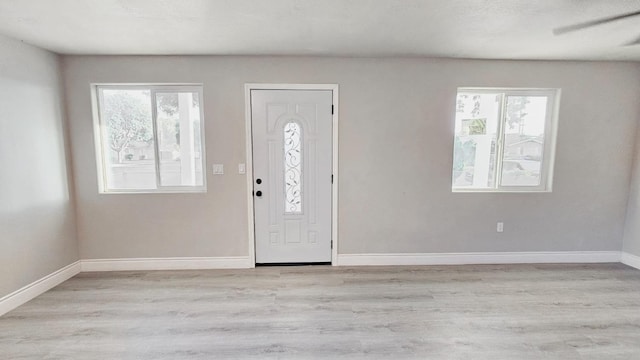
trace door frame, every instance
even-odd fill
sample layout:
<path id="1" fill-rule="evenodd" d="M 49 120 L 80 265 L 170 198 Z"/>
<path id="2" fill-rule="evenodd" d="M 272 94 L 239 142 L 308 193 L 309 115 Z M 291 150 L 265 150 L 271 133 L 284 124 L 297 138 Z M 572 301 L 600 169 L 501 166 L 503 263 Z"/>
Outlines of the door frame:
<path id="1" fill-rule="evenodd" d="M 250 267 L 255 267 L 256 262 L 255 249 L 255 221 L 253 187 L 253 155 L 251 105 L 251 90 L 328 90 L 332 91 L 333 110 L 332 121 L 332 173 L 333 177 L 332 188 L 331 224 L 332 250 L 331 265 L 337 266 L 338 242 L 338 151 L 339 88 L 339 84 L 300 84 L 278 83 L 245 83 L 245 133 L 246 155 L 246 169 L 248 228 L 248 246 Z"/>

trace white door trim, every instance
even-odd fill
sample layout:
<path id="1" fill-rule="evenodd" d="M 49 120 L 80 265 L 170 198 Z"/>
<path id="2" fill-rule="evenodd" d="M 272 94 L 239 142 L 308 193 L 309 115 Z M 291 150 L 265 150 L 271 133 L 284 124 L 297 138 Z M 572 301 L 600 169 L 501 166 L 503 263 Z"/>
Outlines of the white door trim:
<path id="1" fill-rule="evenodd" d="M 338 242 L 338 141 L 339 88 L 338 84 L 285 84 L 263 83 L 247 83 L 245 86 L 245 133 L 246 155 L 247 210 L 248 218 L 248 243 L 249 259 L 251 262 L 251 267 L 255 267 L 255 229 L 253 183 L 253 158 L 252 135 L 251 102 L 251 90 L 328 90 L 332 91 L 334 111 L 332 117 L 332 172 L 333 176 L 332 191 L 332 227 L 331 231 L 332 235 L 332 258 L 331 262 L 333 266 L 337 266 Z"/>

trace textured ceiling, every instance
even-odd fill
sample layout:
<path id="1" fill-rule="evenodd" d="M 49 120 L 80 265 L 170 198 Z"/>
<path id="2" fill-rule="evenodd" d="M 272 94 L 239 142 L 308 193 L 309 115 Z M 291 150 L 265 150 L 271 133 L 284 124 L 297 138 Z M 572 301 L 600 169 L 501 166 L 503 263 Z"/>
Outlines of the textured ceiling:
<path id="1" fill-rule="evenodd" d="M 640 60 L 640 46 L 621 46 L 640 37 L 640 16 L 619 21 L 560 36 L 553 36 L 552 28 L 608 16 L 640 10 L 640 0 L 300 0 L 0 0 L 0 33 L 62 54 L 144 54 L 299 55 L 412 56 L 505 59 Z"/>

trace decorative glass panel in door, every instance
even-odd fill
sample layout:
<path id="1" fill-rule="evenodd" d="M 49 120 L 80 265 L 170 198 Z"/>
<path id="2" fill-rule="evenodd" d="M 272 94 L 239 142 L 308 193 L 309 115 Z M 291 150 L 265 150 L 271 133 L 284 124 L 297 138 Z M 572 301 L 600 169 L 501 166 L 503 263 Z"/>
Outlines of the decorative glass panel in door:
<path id="1" fill-rule="evenodd" d="M 285 197 L 285 213 L 298 213 L 302 212 L 302 194 L 301 190 L 302 182 L 301 178 L 302 176 L 301 130 L 299 125 L 295 122 L 290 122 L 284 125 L 284 175 Z"/>

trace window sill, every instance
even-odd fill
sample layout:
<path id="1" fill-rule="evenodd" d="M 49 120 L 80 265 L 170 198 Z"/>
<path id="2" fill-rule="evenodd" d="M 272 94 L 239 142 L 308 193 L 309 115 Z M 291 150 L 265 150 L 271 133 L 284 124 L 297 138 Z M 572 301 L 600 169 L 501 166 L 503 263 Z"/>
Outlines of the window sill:
<path id="1" fill-rule="evenodd" d="M 521 190 L 515 189 L 461 189 L 452 189 L 452 193 L 550 193 L 553 191 L 550 189 L 523 189 Z"/>
<path id="2" fill-rule="evenodd" d="M 117 190 L 99 191 L 99 195 L 133 195 L 166 194 L 200 194 L 207 193 L 207 190 L 198 188 L 199 189 L 182 189 L 160 190 Z"/>

